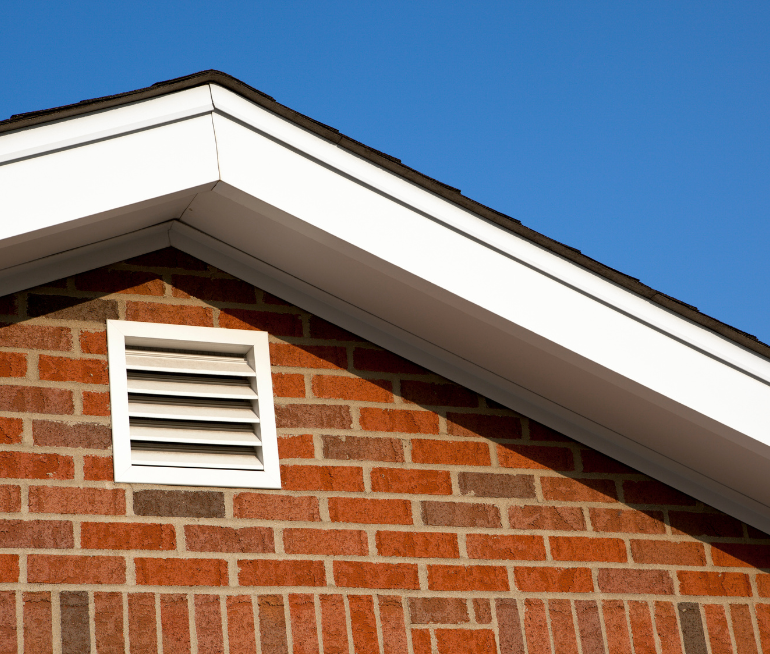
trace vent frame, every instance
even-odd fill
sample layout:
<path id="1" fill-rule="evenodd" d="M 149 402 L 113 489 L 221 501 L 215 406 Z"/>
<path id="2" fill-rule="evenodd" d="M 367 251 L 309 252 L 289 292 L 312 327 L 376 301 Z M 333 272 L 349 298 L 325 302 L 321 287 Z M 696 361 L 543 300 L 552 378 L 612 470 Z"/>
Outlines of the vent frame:
<path id="1" fill-rule="evenodd" d="M 118 482 L 192 486 L 281 489 L 268 338 L 267 332 L 115 320 L 107 320 L 107 333 L 114 467 L 114 480 Z M 262 464 L 262 470 L 225 468 L 215 461 L 208 463 L 219 467 L 205 467 L 206 462 L 203 456 L 201 467 L 185 467 L 138 464 L 132 459 L 127 348 L 129 353 L 135 348 L 175 351 L 185 356 L 192 352 L 200 352 L 204 361 L 207 354 L 241 355 L 253 372 L 239 375 L 253 379 L 252 386 L 256 392 L 254 407 L 259 427 L 254 436 Z M 185 397 L 182 391 L 177 395 L 169 393 L 168 397 Z"/>

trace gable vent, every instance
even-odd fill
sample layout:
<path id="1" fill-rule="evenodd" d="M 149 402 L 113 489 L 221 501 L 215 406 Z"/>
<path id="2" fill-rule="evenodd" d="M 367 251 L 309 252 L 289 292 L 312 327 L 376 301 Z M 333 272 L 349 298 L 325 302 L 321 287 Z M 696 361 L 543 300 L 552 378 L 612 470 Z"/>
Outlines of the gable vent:
<path id="1" fill-rule="evenodd" d="M 122 338 L 114 338 L 116 349 L 122 349 L 122 359 L 115 366 L 112 348 L 110 352 L 111 391 L 113 399 L 113 431 L 116 456 L 116 480 L 146 480 L 148 476 L 156 479 L 155 483 L 183 483 L 193 485 L 272 487 L 264 484 L 277 474 L 277 455 L 271 456 L 270 445 L 275 449 L 275 433 L 266 334 L 234 330 L 152 325 L 152 338 L 124 332 L 145 331 L 139 323 L 110 321 L 110 333 L 120 330 Z M 180 336 L 176 342 L 156 337 L 159 326 Z M 126 430 L 120 430 L 121 409 L 125 409 Z M 192 335 L 209 337 L 207 342 L 190 341 Z M 125 389 L 125 395 L 114 386 L 113 375 Z M 122 460 L 118 471 L 119 448 L 129 461 Z M 265 347 L 259 353 L 255 340 Z M 269 471 L 272 457 L 275 470 Z"/>

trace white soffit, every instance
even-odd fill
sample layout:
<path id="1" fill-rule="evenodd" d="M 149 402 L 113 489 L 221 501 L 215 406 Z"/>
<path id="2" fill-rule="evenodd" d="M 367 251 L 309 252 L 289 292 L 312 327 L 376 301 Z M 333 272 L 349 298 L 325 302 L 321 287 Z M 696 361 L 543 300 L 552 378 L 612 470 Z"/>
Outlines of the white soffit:
<path id="1" fill-rule="evenodd" d="M 770 422 L 762 408 L 770 405 L 770 361 L 329 142 L 219 86 L 209 85 L 102 112 L 0 136 L 0 250 L 6 269 L 0 272 L 0 294 L 117 260 L 170 243 L 456 380 L 762 528 L 770 531 L 770 491 L 762 481 L 770 468 Z M 130 236 L 123 235 L 172 219 L 181 221 Z M 59 252 L 92 244 L 86 251 Z"/>

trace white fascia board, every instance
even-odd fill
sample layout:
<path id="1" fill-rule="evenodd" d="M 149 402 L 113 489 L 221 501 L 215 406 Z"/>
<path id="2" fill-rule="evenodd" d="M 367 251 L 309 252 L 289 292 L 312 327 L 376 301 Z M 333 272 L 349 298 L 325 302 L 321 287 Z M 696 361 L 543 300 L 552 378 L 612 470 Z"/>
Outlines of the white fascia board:
<path id="1" fill-rule="evenodd" d="M 517 235 L 394 174 L 270 112 L 226 89 L 212 84 L 211 91 L 216 111 L 279 143 L 285 144 L 296 151 L 408 207 L 413 211 L 463 234 L 528 266 L 637 319 L 749 373 L 770 382 L 770 361 L 614 283 Z"/>
<path id="2" fill-rule="evenodd" d="M 60 232 L 80 225 L 91 216 L 98 216 L 112 210 L 216 182 L 219 178 L 216 145 L 210 113 L 87 144 L 9 163 L 0 167 L 0 241 L 6 246 L 38 238 L 47 233 Z M 84 118 L 99 118 L 101 114 Z"/>
<path id="3" fill-rule="evenodd" d="M 310 138 L 316 150 L 336 150 L 335 159 L 349 157 L 347 172 L 338 165 L 319 165 L 321 152 L 312 157 L 298 143 L 308 133 L 294 127 L 294 144 L 264 130 L 245 126 L 244 114 L 237 122 L 223 115 L 214 115 L 222 181 L 298 220 L 294 228 L 301 232 L 303 224 L 321 232 L 328 243 L 346 244 L 345 254 L 380 270 L 383 274 L 435 295 L 459 309 L 522 337 L 522 331 L 553 344 L 553 354 L 615 384 L 628 380 L 629 393 L 643 394 L 648 401 L 663 402 L 667 411 L 682 407 L 688 420 L 701 416 L 726 426 L 723 436 L 748 444 L 770 444 L 766 406 L 770 406 L 770 363 L 718 338 L 710 339 L 706 331 L 679 317 L 673 331 L 654 326 L 653 317 L 661 324 L 675 317 L 645 300 L 638 302 L 636 314 L 578 287 L 575 280 L 609 295 L 615 293 L 629 308 L 639 298 L 532 245 L 529 250 L 550 264 L 549 271 L 500 248 L 500 241 L 528 250 L 522 239 L 495 227 L 493 245 L 452 226 L 444 216 L 431 215 L 389 192 L 374 192 L 363 180 L 373 178 L 378 168 L 315 137 Z M 234 96 L 227 99 L 281 124 L 288 132 L 285 122 Z M 445 202 L 434 211 L 445 208 L 458 222 L 464 212 Z M 414 193 L 435 199 L 431 194 L 404 183 Z M 354 176 L 350 171 L 355 164 L 366 170 Z M 690 332 L 697 344 L 678 336 Z M 219 112 L 219 95 L 215 87 L 214 101 Z M 394 186 L 401 180 L 388 173 Z M 561 266 L 562 278 L 551 273 Z M 216 224 L 206 230 L 216 236 Z"/>

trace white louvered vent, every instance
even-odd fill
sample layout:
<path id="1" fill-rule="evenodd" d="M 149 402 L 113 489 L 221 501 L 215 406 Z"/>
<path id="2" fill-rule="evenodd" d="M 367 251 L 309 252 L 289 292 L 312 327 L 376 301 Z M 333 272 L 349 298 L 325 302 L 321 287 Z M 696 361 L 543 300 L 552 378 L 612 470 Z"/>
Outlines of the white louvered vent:
<path id="1" fill-rule="evenodd" d="M 239 486 L 269 488 L 280 488 L 267 335 L 259 332 L 115 321 L 108 321 L 108 335 L 116 481 L 134 481 L 202 486 Z"/>

